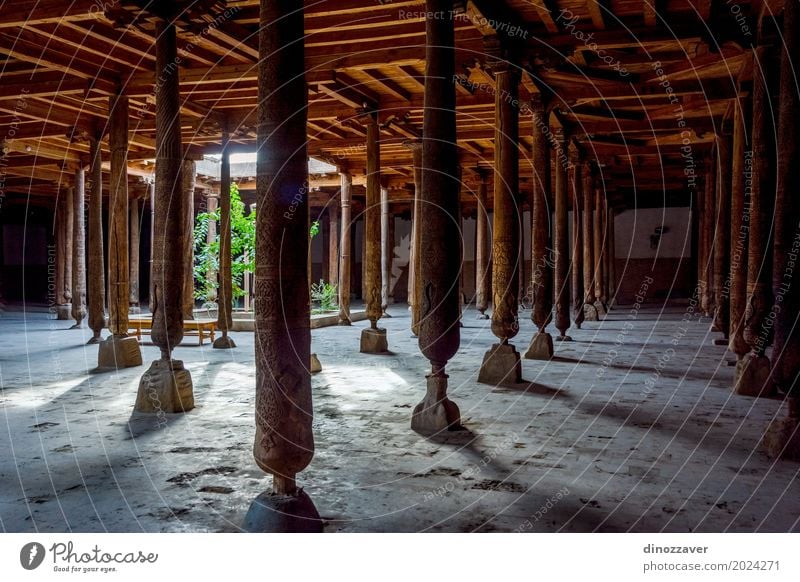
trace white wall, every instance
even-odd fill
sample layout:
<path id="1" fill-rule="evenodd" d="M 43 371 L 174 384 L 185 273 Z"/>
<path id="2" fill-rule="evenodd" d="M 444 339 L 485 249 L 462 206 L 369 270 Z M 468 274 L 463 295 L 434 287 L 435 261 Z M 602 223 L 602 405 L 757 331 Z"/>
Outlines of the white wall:
<path id="1" fill-rule="evenodd" d="M 654 208 L 627 210 L 616 216 L 615 227 L 615 249 L 616 258 L 623 259 L 668 258 L 691 257 L 691 212 L 689 207 L 671 207 L 669 208 Z M 662 226 L 667 227 L 668 231 L 662 235 L 656 248 L 651 248 L 651 235 L 655 235 L 656 228 Z"/>

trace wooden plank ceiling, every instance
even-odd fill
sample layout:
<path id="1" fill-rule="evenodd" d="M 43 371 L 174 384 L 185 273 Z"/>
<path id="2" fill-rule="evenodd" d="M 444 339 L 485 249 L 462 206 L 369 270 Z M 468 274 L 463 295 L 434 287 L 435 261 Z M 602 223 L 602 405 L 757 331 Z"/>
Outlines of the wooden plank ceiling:
<path id="1" fill-rule="evenodd" d="M 620 202 L 649 196 L 657 201 L 686 190 L 684 147 L 689 143 L 698 171 L 735 97 L 749 77 L 749 46 L 756 34 L 755 23 L 763 2 L 744 0 L 471 0 L 457 3 L 458 141 L 464 179 L 471 188 L 493 161 L 494 86 L 491 59 L 508 55 L 522 69 L 521 102 L 542 98 L 552 107 L 551 124 L 567 128 L 574 144 L 601 163 L 606 186 Z M 255 149 L 258 0 L 201 0 L 176 2 L 72 0 L 4 0 L 0 13 L 0 121 L 5 191 L 51 197 L 69 182 L 76 166 L 88 163 L 88 135 L 103 130 L 108 118 L 108 97 L 119 85 L 131 97 L 131 179 L 152 174 L 154 152 L 155 22 L 159 11 L 178 10 L 183 142 L 192 156 L 219 153 L 222 126 L 230 129 L 237 152 Z M 375 108 L 380 112 L 382 171 L 392 189 L 406 189 L 412 180 L 411 153 L 403 143 L 421 134 L 425 45 L 424 1 L 306 0 L 306 70 L 309 94 L 309 154 L 363 175 L 365 164 L 365 129 L 358 122 L 359 108 Z M 531 184 L 530 146 L 534 128 L 530 114 L 520 116 L 521 191 L 524 197 Z M 329 176 L 321 186 L 336 184 Z"/>

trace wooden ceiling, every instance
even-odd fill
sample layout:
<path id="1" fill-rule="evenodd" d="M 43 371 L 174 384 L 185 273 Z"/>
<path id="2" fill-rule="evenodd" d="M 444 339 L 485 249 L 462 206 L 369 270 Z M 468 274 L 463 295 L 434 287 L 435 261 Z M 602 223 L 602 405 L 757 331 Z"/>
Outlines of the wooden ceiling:
<path id="1" fill-rule="evenodd" d="M 599 162 L 606 187 L 619 201 L 668 201 L 687 190 L 687 151 L 698 172 L 738 93 L 749 89 L 751 45 L 756 39 L 760 14 L 778 11 L 776 3 L 745 0 L 470 0 L 457 3 L 458 141 L 464 179 L 471 188 L 493 161 L 494 101 L 493 59 L 507 58 L 521 69 L 520 165 L 521 193 L 529 192 L 532 174 L 530 149 L 535 128 L 525 103 L 543 98 L 552 111 L 550 124 L 566 128 L 576 149 Z M 152 175 L 154 151 L 155 22 L 160 13 L 178 7 L 183 142 L 191 156 L 219 153 L 223 126 L 232 133 L 235 151 L 254 151 L 257 98 L 258 0 L 203 0 L 174 2 L 79 0 L 0 0 L 0 138 L 5 155 L 0 161 L 6 192 L 51 197 L 71 181 L 75 168 L 88 162 L 88 135 L 103 130 L 108 118 L 108 97 L 120 86 L 131 98 L 130 174 L 133 180 Z M 408 140 L 420 135 L 422 126 L 425 43 L 424 1 L 306 0 L 306 74 L 309 92 L 308 138 L 309 154 L 363 175 L 365 164 L 365 128 L 358 123 L 358 109 L 377 108 L 381 125 L 382 173 L 391 188 L 406 188 L 413 180 Z"/>

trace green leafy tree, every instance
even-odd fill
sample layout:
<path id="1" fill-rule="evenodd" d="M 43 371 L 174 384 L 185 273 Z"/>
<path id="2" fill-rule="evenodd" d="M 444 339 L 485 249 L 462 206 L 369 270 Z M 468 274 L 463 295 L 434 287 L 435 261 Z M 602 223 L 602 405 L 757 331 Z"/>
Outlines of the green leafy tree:
<path id="1" fill-rule="evenodd" d="M 245 295 L 242 288 L 244 273 L 254 273 L 255 261 L 255 211 L 247 213 L 241 198 L 237 184 L 233 183 L 230 190 L 231 200 L 231 239 L 233 299 Z M 195 260 L 194 268 L 195 286 L 195 297 L 204 301 L 217 295 L 218 283 L 217 276 L 209 280 L 208 275 L 219 271 L 220 233 L 212 241 L 208 242 L 208 225 L 211 220 L 220 222 L 220 209 L 213 211 L 197 214 L 194 232 Z"/>

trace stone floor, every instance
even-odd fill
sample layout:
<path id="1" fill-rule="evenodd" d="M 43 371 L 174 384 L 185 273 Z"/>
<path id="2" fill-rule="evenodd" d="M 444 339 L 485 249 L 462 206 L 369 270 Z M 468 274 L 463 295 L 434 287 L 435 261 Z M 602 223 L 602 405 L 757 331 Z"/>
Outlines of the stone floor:
<path id="1" fill-rule="evenodd" d="M 590 323 L 570 332 L 575 342 L 556 344 L 556 357 L 548 362 L 523 360 L 524 385 L 496 388 L 475 382 L 482 355 L 494 341 L 486 322 L 465 311 L 461 349 L 449 367 L 452 397 L 460 407 L 465 430 L 431 441 L 409 431 L 411 409 L 423 396 L 426 364 L 409 332 L 408 311 L 397 305 L 383 324 L 388 330 L 391 355 L 369 356 L 358 354 L 359 332 L 366 324 L 313 330 L 313 342 L 325 370 L 313 378 L 316 456 L 300 479 L 332 531 L 800 531 L 800 483 L 797 463 L 769 460 L 757 447 L 762 431 L 774 414 L 783 414 L 780 402 L 731 395 L 730 353 L 713 345 L 707 319 L 693 318 L 684 306 L 632 310 L 620 305 L 601 323 Z M 0 528 L 4 531 L 80 532 L 237 531 L 251 500 L 271 483 L 252 460 L 254 400 L 253 336 L 244 332 L 234 335 L 239 347 L 232 351 L 216 351 L 190 338 L 175 351 L 194 376 L 196 408 L 188 414 L 159 419 L 130 417 L 142 367 L 112 373 L 94 374 L 98 347 L 84 345 L 89 331 L 68 329 L 69 322 L 49 320 L 45 313 L 6 312 L 0 316 Z M 516 346 L 523 353 L 534 329 L 525 311 Z M 142 350 L 146 364 L 157 356 L 157 348 L 146 342 Z"/>

